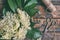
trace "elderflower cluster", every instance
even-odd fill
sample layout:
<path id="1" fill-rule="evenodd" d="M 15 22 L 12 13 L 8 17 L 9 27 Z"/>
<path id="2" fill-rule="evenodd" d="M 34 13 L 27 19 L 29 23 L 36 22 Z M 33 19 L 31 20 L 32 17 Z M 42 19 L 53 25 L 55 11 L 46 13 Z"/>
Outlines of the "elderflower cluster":
<path id="1" fill-rule="evenodd" d="M 24 11 L 22 11 L 19 9 L 17 9 L 18 14 L 14 14 L 10 12 L 6 12 L 6 16 L 3 16 L 3 18 L 0 22 L 0 31 L 2 29 L 4 32 L 3 31 L 4 35 L 3 33 L 1 38 L 4 39 L 11 39 L 13 36 L 13 40 L 24 40 L 26 38 L 27 30 L 30 29 L 31 29 L 30 26 L 30 18 L 28 14 Z M 21 24 L 20 25 L 20 23 L 21 23 Z"/>
<path id="2" fill-rule="evenodd" d="M 28 14 L 26 12 L 19 9 L 17 9 L 18 14 L 19 12 L 20 21 L 24 27 L 24 28 L 28 29 L 30 24 L 30 18 Z"/>
<path id="3" fill-rule="evenodd" d="M 15 16 L 17 15 L 10 12 L 6 12 L 6 16 L 3 16 L 3 18 L 0 22 L 0 29 L 1 27 L 0 31 L 1 29 L 6 32 L 5 33 L 4 35 L 2 34 L 3 35 L 2 38 L 3 39 L 12 39 L 10 38 L 14 36 L 15 35 L 13 34 L 17 32 L 14 30 L 18 29 L 18 28 L 20 25 L 18 18 Z M 3 33 L 4 33 L 4 32 L 3 31 Z"/>
<path id="4" fill-rule="evenodd" d="M 30 18 L 26 12 L 24 11 L 19 10 L 21 9 L 17 9 L 17 11 L 19 15 L 21 24 L 22 24 L 21 28 L 19 29 L 19 33 L 17 35 L 19 34 L 18 40 L 24 40 L 26 36 L 27 32 L 28 29 L 32 29 L 29 27 L 30 23 Z M 16 38 L 17 38 L 17 37 L 16 36 Z"/>

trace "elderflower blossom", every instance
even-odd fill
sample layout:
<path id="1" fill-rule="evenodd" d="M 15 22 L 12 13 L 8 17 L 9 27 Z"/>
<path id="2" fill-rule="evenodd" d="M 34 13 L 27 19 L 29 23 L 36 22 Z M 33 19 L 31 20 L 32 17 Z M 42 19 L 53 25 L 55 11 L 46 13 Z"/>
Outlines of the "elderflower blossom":
<path id="1" fill-rule="evenodd" d="M 28 14 L 24 11 L 22 11 L 19 9 L 17 9 L 18 12 L 20 17 L 20 21 L 23 25 L 24 27 L 28 29 L 30 24 L 30 18 Z"/>
<path id="2" fill-rule="evenodd" d="M 18 12 L 20 19 L 20 21 L 22 24 L 21 28 L 19 29 L 19 31 L 17 35 L 18 35 L 18 37 L 16 37 L 17 38 L 17 40 L 24 40 L 26 36 L 27 32 L 28 29 L 32 29 L 29 27 L 30 26 L 30 18 L 28 15 L 25 11 L 21 11 L 20 9 L 17 9 L 17 12 Z M 18 34 L 19 34 L 19 35 Z"/>
<path id="3" fill-rule="evenodd" d="M 1 28 L 0 28 L 0 31 L 1 29 L 4 30 L 5 32 L 2 33 L 5 33 L 4 35 L 2 34 L 2 39 L 11 39 L 13 37 L 13 40 L 24 40 L 26 38 L 27 30 L 32 28 L 30 28 L 30 18 L 29 15 L 25 11 L 22 11 L 20 9 L 17 9 L 18 14 L 14 14 L 10 12 L 6 12 L 6 16 L 3 16 L 3 19 L 0 21 L 0 26 Z M 17 31 L 17 29 L 20 29 Z M 21 23 L 22 25 L 19 24 Z M 18 17 L 20 17 L 18 18 Z M 19 18 L 21 18 L 19 19 Z M 20 27 L 21 26 L 21 27 Z"/>
<path id="4" fill-rule="evenodd" d="M 7 12 L 6 15 L 6 17 L 5 15 L 1 21 L 0 20 L 0 25 L 1 29 L 0 30 L 3 29 L 5 31 L 5 35 L 2 36 L 3 39 L 11 39 L 12 36 L 13 38 L 13 34 L 17 32 L 14 30 L 18 29 L 18 28 L 20 25 L 19 20 L 18 22 L 18 18 L 17 20 L 15 13 L 14 16 L 11 12 Z"/>

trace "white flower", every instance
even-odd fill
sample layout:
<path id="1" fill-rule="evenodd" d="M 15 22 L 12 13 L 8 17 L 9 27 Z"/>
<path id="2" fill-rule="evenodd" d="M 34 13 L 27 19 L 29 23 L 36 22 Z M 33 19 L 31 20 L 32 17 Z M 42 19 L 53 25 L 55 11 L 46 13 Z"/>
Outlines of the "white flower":
<path id="1" fill-rule="evenodd" d="M 11 13 L 12 12 L 6 12 L 6 16 L 3 16 L 3 18 L 0 22 L 0 25 L 1 29 L 5 30 L 5 32 L 6 32 L 4 36 L 2 36 L 2 38 L 9 39 L 13 36 L 14 32 L 15 33 L 17 32 L 14 30 L 18 29 L 19 25 L 20 27 L 20 23 L 18 19 L 17 17 L 16 19 L 16 15 Z"/>
<path id="2" fill-rule="evenodd" d="M 15 37 L 12 39 L 17 40 L 24 40 L 26 38 L 27 30 L 30 29 L 31 29 L 30 26 L 30 18 L 28 14 L 26 12 L 19 9 L 17 9 L 18 14 L 14 14 L 10 12 L 6 12 L 6 16 L 3 16 L 3 18 L 0 22 L 0 26 L 2 30 L 3 29 L 5 32 L 4 36 L 2 33 L 2 38 L 5 39 L 11 39 L 11 37 Z M 22 25 L 20 25 L 21 22 Z M 18 17 L 19 17 L 19 18 L 18 19 Z M 21 26 L 21 27 L 20 28 L 20 26 Z M 18 31 L 17 32 L 17 30 L 18 30 Z"/>
<path id="3" fill-rule="evenodd" d="M 30 18 L 26 12 L 24 11 L 19 10 L 21 9 L 17 9 L 18 15 L 19 13 L 20 21 L 22 24 L 21 28 L 19 30 L 18 34 L 19 34 L 17 38 L 19 39 L 17 40 L 21 39 L 19 40 L 24 40 L 26 36 L 27 32 L 28 29 L 32 29 L 30 27 Z"/>

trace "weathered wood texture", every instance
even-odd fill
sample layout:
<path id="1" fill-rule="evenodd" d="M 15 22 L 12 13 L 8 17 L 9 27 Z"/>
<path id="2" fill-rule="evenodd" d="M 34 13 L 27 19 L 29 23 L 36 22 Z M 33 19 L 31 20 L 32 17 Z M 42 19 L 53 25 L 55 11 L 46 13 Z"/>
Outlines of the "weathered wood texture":
<path id="1" fill-rule="evenodd" d="M 47 15 L 47 13 L 44 11 L 44 8 L 40 6 L 38 8 L 40 12 L 39 12 L 40 13 L 35 15 L 33 18 L 35 19 L 32 21 L 36 23 L 34 27 L 39 29 L 40 28 L 41 31 L 43 31 L 44 30 L 44 25 L 46 24 L 46 18 L 49 17 L 50 19 L 53 19 L 53 23 L 52 23 L 53 25 L 50 27 L 50 29 L 48 30 L 48 33 L 47 33 L 44 35 L 44 38 L 43 38 L 44 40 L 60 40 L 60 0 L 52 0 L 52 2 L 54 5 L 56 7 L 57 11 L 53 13 L 51 13 Z M 49 23 L 48 26 L 48 27 L 51 22 L 48 22 Z M 52 14 L 54 14 L 52 15 Z M 49 13 L 49 12 L 48 12 Z M 49 16 L 50 15 L 50 16 Z M 56 24 L 55 23 L 56 23 Z M 54 24 L 55 24 L 55 25 Z"/>

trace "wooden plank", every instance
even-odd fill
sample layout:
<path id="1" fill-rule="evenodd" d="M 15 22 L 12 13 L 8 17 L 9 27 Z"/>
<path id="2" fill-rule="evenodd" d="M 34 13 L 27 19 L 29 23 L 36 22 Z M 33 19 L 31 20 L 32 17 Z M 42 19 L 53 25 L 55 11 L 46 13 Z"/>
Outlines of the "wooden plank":
<path id="1" fill-rule="evenodd" d="M 51 0 L 51 2 L 55 5 L 60 5 L 60 0 Z"/>

